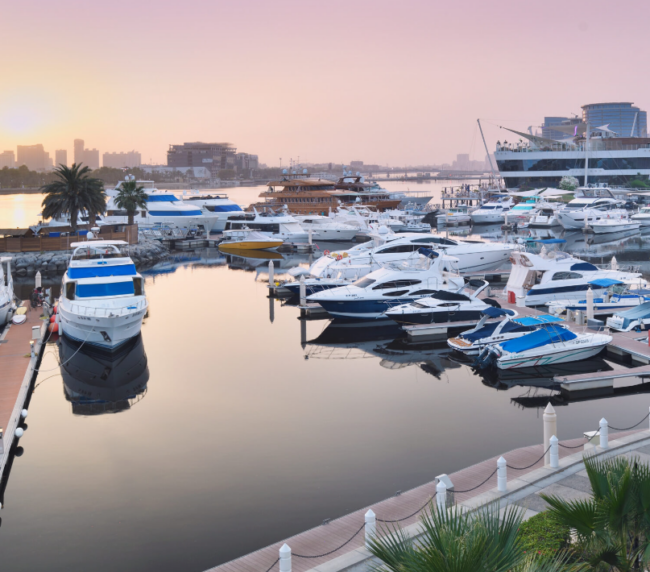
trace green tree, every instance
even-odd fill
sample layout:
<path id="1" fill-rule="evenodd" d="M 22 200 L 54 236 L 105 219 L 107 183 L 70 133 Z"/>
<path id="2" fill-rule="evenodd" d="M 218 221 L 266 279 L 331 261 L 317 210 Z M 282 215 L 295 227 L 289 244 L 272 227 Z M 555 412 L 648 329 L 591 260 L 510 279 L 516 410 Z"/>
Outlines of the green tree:
<path id="1" fill-rule="evenodd" d="M 146 203 L 148 196 L 143 187 L 138 185 L 136 180 L 129 180 L 121 183 L 118 193 L 114 200 L 115 203 L 118 208 L 126 210 L 128 215 L 128 225 L 134 224 L 134 215 L 138 209 L 146 209 Z"/>
<path id="2" fill-rule="evenodd" d="M 51 218 L 66 214 L 70 215 L 70 225 L 73 231 L 77 232 L 77 221 L 80 213 L 87 213 L 92 227 L 95 223 L 95 217 L 105 211 L 106 205 L 106 196 L 104 189 L 103 182 L 97 179 L 89 177 L 90 169 L 74 163 L 71 168 L 61 165 L 54 170 L 54 176 L 52 181 L 42 186 L 40 191 L 46 196 L 42 202 L 44 218 Z"/>
<path id="3" fill-rule="evenodd" d="M 563 190 L 567 190 L 572 191 L 576 189 L 579 185 L 578 179 L 572 176 L 563 176 L 560 182 L 559 188 Z"/>
<path id="4" fill-rule="evenodd" d="M 567 501 L 554 496 L 541 495 L 551 506 L 550 510 L 559 521 L 575 530 L 577 539 L 576 546 L 582 553 L 582 558 L 589 563 L 594 570 L 616 570 L 623 572 L 646 570 L 650 561 L 650 466 L 641 463 L 636 459 L 629 460 L 623 456 L 611 459 L 588 458 L 584 462 L 593 491 L 593 500 Z"/>

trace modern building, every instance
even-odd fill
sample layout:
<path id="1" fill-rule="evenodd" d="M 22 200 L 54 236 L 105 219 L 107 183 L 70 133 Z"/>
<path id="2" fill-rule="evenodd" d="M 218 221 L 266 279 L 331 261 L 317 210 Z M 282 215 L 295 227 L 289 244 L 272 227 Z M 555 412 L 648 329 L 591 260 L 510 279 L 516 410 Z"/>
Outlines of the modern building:
<path id="1" fill-rule="evenodd" d="M 251 170 L 259 169 L 259 160 L 258 156 L 246 153 L 237 153 L 235 156 L 235 168 L 238 173 L 250 174 Z"/>
<path id="2" fill-rule="evenodd" d="M 67 166 L 67 150 L 56 150 L 55 153 L 55 164 L 58 168 L 59 165 Z"/>
<path id="3" fill-rule="evenodd" d="M 9 168 L 13 168 L 16 166 L 15 161 L 15 155 L 14 151 L 9 150 L 0 153 L 0 169 L 5 167 Z"/>
<path id="4" fill-rule="evenodd" d="M 605 103 L 589 104 L 582 106 L 582 121 L 590 126 L 590 130 L 596 130 L 600 128 L 605 127 L 619 137 L 647 137 L 647 113 L 639 108 L 628 102 L 613 102 L 611 103 Z"/>
<path id="5" fill-rule="evenodd" d="M 102 157 L 102 164 L 104 167 L 119 168 L 124 168 L 141 167 L 141 154 L 135 151 L 126 152 L 104 153 Z"/>
<path id="6" fill-rule="evenodd" d="M 209 169 L 203 166 L 191 167 L 172 167 L 161 165 L 143 165 L 139 168 L 146 173 L 157 173 L 161 174 L 172 175 L 175 173 L 180 173 L 185 176 L 189 174 L 189 176 L 195 179 L 208 179 L 211 177 L 211 173 Z"/>
<path id="7" fill-rule="evenodd" d="M 85 147 L 84 140 L 78 139 L 74 139 L 74 163 L 79 164 L 84 162 L 84 149 Z"/>
<path id="8" fill-rule="evenodd" d="M 46 158 L 46 152 L 45 152 L 42 144 L 35 144 L 37 145 L 17 146 L 17 166 L 26 165 L 30 171 L 41 171 L 47 168 L 48 164 Z"/>
<path id="9" fill-rule="evenodd" d="M 220 170 L 225 169 L 236 169 L 236 148 L 229 143 L 213 143 L 193 142 L 180 145 L 170 145 L 167 154 L 167 166 L 176 168 L 181 167 L 192 167 L 201 166 L 209 169 L 213 177 L 217 177 Z"/>
<path id="10" fill-rule="evenodd" d="M 86 149 L 84 140 L 78 139 L 74 139 L 74 160 L 75 164 L 82 164 L 92 169 L 99 169 L 99 151 L 96 149 Z"/>
<path id="11" fill-rule="evenodd" d="M 542 125 L 542 137 L 549 139 L 561 140 L 567 137 L 567 134 L 561 131 L 553 129 L 553 126 L 558 126 L 564 124 L 568 124 L 570 117 L 550 116 L 546 116 Z"/>

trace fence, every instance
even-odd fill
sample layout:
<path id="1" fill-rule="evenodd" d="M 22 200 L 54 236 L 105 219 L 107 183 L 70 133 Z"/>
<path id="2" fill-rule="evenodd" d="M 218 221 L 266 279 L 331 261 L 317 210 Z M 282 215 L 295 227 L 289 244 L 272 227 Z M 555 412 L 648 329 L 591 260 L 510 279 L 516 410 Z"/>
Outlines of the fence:
<path id="1" fill-rule="evenodd" d="M 84 236 L 37 237 L 16 237 L 0 238 L 0 252 L 33 252 L 56 251 L 71 250 L 70 244 L 84 240 Z M 136 223 L 135 225 L 124 225 L 118 228 L 123 228 L 124 231 L 119 232 L 102 228 L 97 238 L 103 240 L 123 240 L 129 244 L 137 244 L 138 240 L 138 227 Z"/>

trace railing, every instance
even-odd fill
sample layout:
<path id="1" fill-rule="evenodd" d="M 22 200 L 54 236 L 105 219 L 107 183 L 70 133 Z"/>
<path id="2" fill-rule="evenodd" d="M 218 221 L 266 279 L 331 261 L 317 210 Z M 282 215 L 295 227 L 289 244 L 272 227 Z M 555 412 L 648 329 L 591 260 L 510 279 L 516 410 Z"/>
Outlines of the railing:
<path id="1" fill-rule="evenodd" d="M 34 237 L 16 237 L 0 238 L 0 252 L 31 252 L 60 251 L 71 250 L 70 243 L 79 242 L 86 240 L 85 236 L 74 236 L 46 237 L 36 236 Z M 137 225 L 125 225 L 125 232 L 101 232 L 97 237 L 98 240 L 123 240 L 129 244 L 137 244 L 138 240 L 138 229 Z M 56 231 L 56 227 L 52 227 L 52 232 Z"/>
<path id="2" fill-rule="evenodd" d="M 69 311 L 81 316 L 92 317 L 119 317 L 131 314 L 142 309 L 146 309 L 148 304 L 146 298 L 136 303 L 126 306 L 114 308 L 106 308 L 81 305 L 66 301 L 65 305 L 69 307 Z"/>

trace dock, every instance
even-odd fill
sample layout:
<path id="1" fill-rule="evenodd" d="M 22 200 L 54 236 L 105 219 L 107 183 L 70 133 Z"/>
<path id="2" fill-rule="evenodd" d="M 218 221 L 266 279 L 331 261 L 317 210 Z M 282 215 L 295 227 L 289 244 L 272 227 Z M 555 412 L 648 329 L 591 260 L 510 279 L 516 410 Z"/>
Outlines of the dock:
<path id="1" fill-rule="evenodd" d="M 0 426 L 2 430 L 2 437 L 0 441 L 0 479 L 6 479 L 4 472 L 10 457 L 10 452 L 16 436 L 16 430 L 19 426 L 23 418 L 21 414 L 25 405 L 41 359 L 43 347 L 43 335 L 47 335 L 46 321 L 41 320 L 42 308 L 30 309 L 28 301 L 22 304 L 28 307 L 26 322 L 20 325 L 10 324 L 6 326 L 0 340 Z M 32 357 L 30 349 L 30 341 L 34 341 L 34 351 Z"/>

